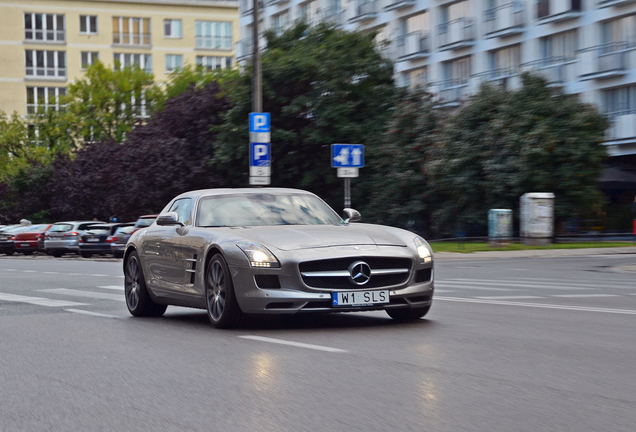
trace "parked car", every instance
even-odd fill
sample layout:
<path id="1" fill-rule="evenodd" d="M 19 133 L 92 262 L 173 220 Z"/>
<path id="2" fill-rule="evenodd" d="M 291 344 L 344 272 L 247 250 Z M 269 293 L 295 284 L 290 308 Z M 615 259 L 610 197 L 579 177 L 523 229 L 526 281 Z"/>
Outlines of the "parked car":
<path id="1" fill-rule="evenodd" d="M 124 253 L 125 247 L 132 233 L 135 229 L 133 225 L 129 226 L 118 227 L 113 235 L 109 237 L 106 241 L 110 243 L 111 249 L 111 253 L 117 258 L 122 258 Z"/>
<path id="2" fill-rule="evenodd" d="M 158 215 L 143 215 L 138 218 L 134 225 L 134 228 L 131 234 L 140 229 L 145 228 L 151 225 L 156 219 Z"/>
<path id="3" fill-rule="evenodd" d="M 60 257 L 67 253 L 79 254 L 79 245 L 80 233 L 85 230 L 88 226 L 103 223 L 102 221 L 68 221 L 66 222 L 58 222 L 52 225 L 50 229 L 45 233 L 44 244 L 45 252 L 56 257 Z"/>
<path id="4" fill-rule="evenodd" d="M 41 224 L 39 225 L 32 225 L 28 228 L 17 234 L 16 234 L 14 242 L 15 251 L 26 255 L 30 255 L 40 250 L 39 244 L 39 240 L 42 236 L 52 225 L 50 224 Z"/>
<path id="5" fill-rule="evenodd" d="M 79 248 L 80 255 L 85 258 L 90 258 L 94 254 L 98 254 L 103 255 L 112 253 L 111 248 L 111 241 L 108 240 L 117 229 L 124 226 L 128 226 L 132 228 L 133 223 L 103 223 L 89 225 L 85 230 L 80 233 Z"/>
<path id="6" fill-rule="evenodd" d="M 132 235 L 126 247 L 123 264 L 125 301 L 133 316 L 159 316 L 165 312 L 167 305 L 177 305 L 204 309 L 215 327 L 230 327 L 237 324 L 243 314 L 275 314 L 324 313 L 383 310 L 396 320 L 418 319 L 426 315 L 432 303 L 434 291 L 432 249 L 423 238 L 409 231 L 387 226 L 353 223 L 360 220 L 360 213 L 350 208 L 345 209 L 345 220 L 316 195 L 302 190 L 276 188 L 246 189 L 199 190 L 178 195 L 166 206 L 153 225 Z"/>
<path id="7" fill-rule="evenodd" d="M 3 228 L 0 232 L 0 253 L 3 253 L 7 255 L 12 255 L 15 251 L 15 246 L 14 244 L 15 236 L 21 232 L 31 227 L 33 225 L 13 225 Z"/>

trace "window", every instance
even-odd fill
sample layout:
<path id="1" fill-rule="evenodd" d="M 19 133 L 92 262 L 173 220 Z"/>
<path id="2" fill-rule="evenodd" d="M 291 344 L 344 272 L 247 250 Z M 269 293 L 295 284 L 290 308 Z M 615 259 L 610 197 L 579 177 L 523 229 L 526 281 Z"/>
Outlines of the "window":
<path id="1" fill-rule="evenodd" d="M 26 77 L 66 78 L 66 53 L 62 51 L 27 50 L 26 51 Z"/>
<path id="2" fill-rule="evenodd" d="M 414 88 L 418 87 L 425 88 L 427 84 L 427 70 L 425 67 L 423 68 L 414 69 L 403 73 L 402 72 L 403 86 L 407 87 Z"/>
<path id="3" fill-rule="evenodd" d="M 310 24 L 317 20 L 319 11 L 319 1 L 308 1 L 310 2 L 303 3 L 299 5 L 299 18 L 300 20 Z"/>
<path id="4" fill-rule="evenodd" d="M 196 21 L 195 25 L 196 31 L 196 48 L 215 49 L 221 49 L 228 50 L 232 49 L 232 31 L 231 22 Z"/>
<path id="5" fill-rule="evenodd" d="M 60 97 L 66 95 L 66 89 L 63 87 L 27 87 L 26 92 L 27 90 L 27 114 L 33 114 L 37 113 L 39 109 L 43 109 L 48 110 L 48 109 L 59 110 L 64 107 L 60 103 Z"/>
<path id="6" fill-rule="evenodd" d="M 273 27 L 274 31 L 277 35 L 281 35 L 286 29 L 289 25 L 290 20 L 289 18 L 289 14 L 288 10 L 273 16 Z"/>
<path id="7" fill-rule="evenodd" d="M 149 72 L 152 72 L 152 58 L 151 54 L 142 54 L 120 53 L 115 53 L 114 56 L 115 65 L 115 69 L 128 66 L 135 65 Z"/>
<path id="8" fill-rule="evenodd" d="M 422 35 L 429 33 L 429 16 L 428 12 L 425 12 L 400 20 L 400 25 L 399 32 L 402 37 L 408 34 L 416 31 L 420 31 Z"/>
<path id="9" fill-rule="evenodd" d="M 151 41 L 150 28 L 150 18 L 113 17 L 113 43 L 120 45 L 150 45 Z"/>
<path id="10" fill-rule="evenodd" d="M 603 91 L 603 107 L 606 113 L 612 116 L 631 114 L 636 113 L 636 85 L 631 86 L 615 88 Z"/>
<path id="11" fill-rule="evenodd" d="M 197 56 L 196 61 L 197 65 L 203 66 L 210 70 L 228 68 L 232 68 L 232 57 L 214 56 Z"/>
<path id="12" fill-rule="evenodd" d="M 81 52 L 81 67 L 82 69 L 86 69 L 90 66 L 94 64 L 99 59 L 99 55 L 98 52 Z"/>
<path id="13" fill-rule="evenodd" d="M 97 16 L 80 15 L 80 34 L 97 34 Z"/>
<path id="14" fill-rule="evenodd" d="M 172 212 L 176 212 L 178 215 L 178 221 L 184 223 L 184 225 L 190 225 L 190 217 L 192 206 L 192 200 L 189 198 L 184 198 L 175 201 L 171 207 L 169 211 Z"/>
<path id="15" fill-rule="evenodd" d="M 508 75 L 518 73 L 521 62 L 521 49 L 520 45 L 514 45 L 509 47 L 504 48 L 490 52 L 491 70 L 495 71 L 496 76 Z"/>
<path id="16" fill-rule="evenodd" d="M 182 55 L 173 55 L 169 54 L 167 55 L 166 56 L 166 71 L 167 73 L 171 73 L 173 72 L 181 69 L 183 65 L 183 62 Z"/>
<path id="17" fill-rule="evenodd" d="M 447 62 L 446 61 L 443 65 L 444 76 L 448 83 L 448 85 L 456 85 L 463 84 L 467 83 L 469 77 L 471 73 L 471 57 L 465 57 Z"/>
<path id="18" fill-rule="evenodd" d="M 182 33 L 181 20 L 175 19 L 165 19 L 164 22 L 164 36 L 167 38 L 182 38 Z"/>
<path id="19" fill-rule="evenodd" d="M 576 30 L 572 30 L 541 39 L 541 56 L 545 63 L 550 64 L 559 63 L 572 60 L 576 58 L 576 53 L 578 49 L 578 35 Z"/>
<path id="20" fill-rule="evenodd" d="M 629 15 L 621 18 L 606 22 L 602 24 L 602 39 L 604 44 L 612 44 L 621 43 L 625 45 L 625 48 L 636 46 L 636 15 Z"/>
<path id="21" fill-rule="evenodd" d="M 457 20 L 464 18 L 468 18 L 472 16 L 472 10 L 468 1 L 459 1 L 461 2 L 454 3 L 448 6 L 442 8 L 442 18 L 441 22 L 444 24 L 448 24 Z"/>
<path id="22" fill-rule="evenodd" d="M 28 41 L 51 42 L 65 42 L 65 18 L 64 14 L 24 13 L 25 35 L 25 40 Z"/>

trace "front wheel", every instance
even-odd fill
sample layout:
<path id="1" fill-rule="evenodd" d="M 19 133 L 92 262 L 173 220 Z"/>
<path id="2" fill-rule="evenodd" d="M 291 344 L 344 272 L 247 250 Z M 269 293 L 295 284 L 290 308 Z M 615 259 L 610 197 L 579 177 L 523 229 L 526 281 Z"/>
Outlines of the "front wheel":
<path id="1" fill-rule="evenodd" d="M 130 313 L 134 316 L 161 316 L 167 309 L 167 305 L 160 305 L 153 302 L 147 290 L 144 277 L 143 272 L 137 252 L 133 251 L 126 259 L 125 272 L 125 294 L 126 304 Z"/>
<path id="2" fill-rule="evenodd" d="M 419 319 L 425 316 L 428 312 L 430 308 L 430 305 L 427 306 L 407 309 L 391 309 L 386 311 L 389 316 L 395 320 L 414 320 Z"/>
<path id="3" fill-rule="evenodd" d="M 212 258 L 208 266 L 206 273 L 206 297 L 208 317 L 213 325 L 218 328 L 229 328 L 238 325 L 241 319 L 243 314 L 237 302 L 229 269 L 225 260 L 221 254 L 215 254 Z"/>

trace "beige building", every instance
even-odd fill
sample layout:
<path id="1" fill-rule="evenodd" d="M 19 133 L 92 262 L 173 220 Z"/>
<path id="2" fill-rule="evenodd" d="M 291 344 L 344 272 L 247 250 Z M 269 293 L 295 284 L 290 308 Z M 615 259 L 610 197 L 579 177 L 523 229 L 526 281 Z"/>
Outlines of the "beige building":
<path id="1" fill-rule="evenodd" d="M 156 81 L 165 81 L 171 72 L 186 64 L 199 64 L 211 68 L 234 67 L 234 47 L 239 34 L 238 21 L 238 1 L 232 0 L 0 0 L 0 110 L 9 113 L 16 111 L 23 116 L 36 110 L 39 105 L 55 108 L 59 94 L 65 94 L 67 85 L 82 76 L 83 70 L 97 59 L 110 66 L 136 64 L 154 74 Z"/>

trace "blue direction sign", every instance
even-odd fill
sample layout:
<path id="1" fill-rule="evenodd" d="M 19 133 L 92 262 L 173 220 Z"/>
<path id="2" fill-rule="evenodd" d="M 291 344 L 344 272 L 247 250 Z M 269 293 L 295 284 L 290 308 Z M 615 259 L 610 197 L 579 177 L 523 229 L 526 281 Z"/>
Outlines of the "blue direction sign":
<path id="1" fill-rule="evenodd" d="M 335 168 L 360 168 L 364 167 L 364 145 L 360 144 L 332 144 L 332 159 L 331 166 Z"/>
<path id="2" fill-rule="evenodd" d="M 271 132 L 270 113 L 249 113 L 249 133 L 266 133 Z"/>
<path id="3" fill-rule="evenodd" d="M 250 167 L 269 167 L 271 162 L 270 143 L 250 143 Z"/>

